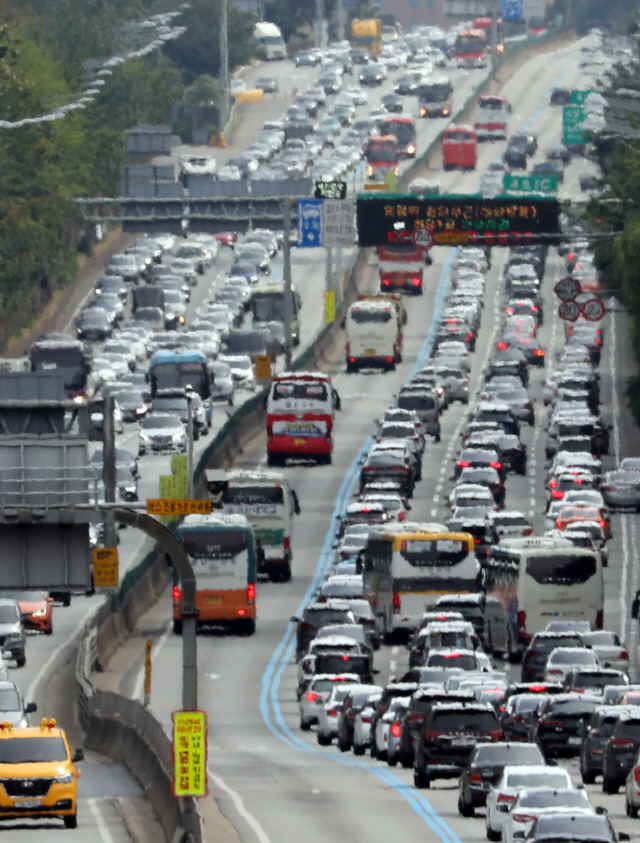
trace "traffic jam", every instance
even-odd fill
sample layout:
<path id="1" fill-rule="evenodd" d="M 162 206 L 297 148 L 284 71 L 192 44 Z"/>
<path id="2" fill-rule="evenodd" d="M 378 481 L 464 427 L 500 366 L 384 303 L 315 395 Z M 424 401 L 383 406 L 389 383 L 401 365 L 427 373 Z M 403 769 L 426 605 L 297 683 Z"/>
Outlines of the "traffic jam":
<path id="1" fill-rule="evenodd" d="M 596 797 L 624 791 L 624 811 L 635 818 L 640 806 L 640 685 L 631 684 L 629 650 L 605 617 L 605 577 L 616 512 L 640 507 L 640 457 L 617 461 L 599 382 L 608 338 L 589 230 L 581 220 L 564 215 L 560 242 L 492 248 L 484 242 L 447 249 L 445 283 L 432 326 L 421 327 L 425 353 L 372 426 L 357 465 L 351 496 L 337 519 L 330 568 L 313 599 L 292 621 L 295 625 L 295 702 L 303 736 L 329 753 L 348 753 L 404 771 L 417 790 L 450 787 L 459 816 L 483 822 L 487 840 L 625 841 Z M 333 372 L 282 369 L 288 317 L 294 346 L 304 341 L 304 278 L 295 279 L 289 302 L 281 273 L 282 234 L 259 228 L 241 236 L 193 234 L 181 239 L 159 230 L 111 258 L 69 334 L 48 335 L 31 346 L 30 369 L 64 372 L 68 397 L 114 396 L 119 500 L 130 502 L 157 492 L 158 472 L 189 449 L 189 417 L 195 441 L 221 429 L 233 408 L 264 390 L 264 452 L 259 467 L 204 472 L 213 515 L 188 515 L 176 530 L 196 570 L 200 623 L 258 636 L 259 580 L 285 584 L 295 577 L 296 518 L 308 503 L 295 494 L 300 472 L 328 471 L 336 449 L 336 418 L 349 410 Z M 367 197 L 395 190 L 405 162 L 420 154 L 415 119 L 450 118 L 454 100 L 453 70 L 471 74 L 487 66 L 488 26 L 484 20 L 445 34 L 430 27 L 384 41 L 378 53 L 360 48 L 311 51 L 299 63 L 320 64 L 318 82 L 298 96 L 285 118 L 267 123 L 253 146 L 216 174 L 220 180 L 276 179 L 309 172 L 316 181 L 362 181 Z M 406 332 L 416 327 L 412 305 L 433 290 L 436 245 L 428 236 L 376 246 L 374 284 L 344 311 L 340 377 L 372 373 L 374 391 L 404 362 Z M 477 100 L 473 124 L 443 124 L 441 172 L 413 176 L 407 194 L 422 199 L 443 194 L 447 176 L 476 172 L 480 144 L 491 144 L 497 159 L 479 178 L 482 196 L 499 195 L 504 178 L 520 168 L 533 176 L 558 178 L 581 153 L 556 142 L 541 160 L 535 133 L 508 130 L 512 107 L 503 95 L 483 94 Z M 21 667 L 26 661 L 25 628 L 51 632 L 53 598 L 68 605 L 72 595 L 17 595 L 0 595 L 0 625 L 8 623 L 5 654 Z M 96 499 L 104 501 L 103 448 L 94 442 L 91 463 Z M 370 109 L 370 92 L 391 74 L 395 90 Z M 173 633 L 181 635 L 180 583 L 173 582 Z M 266 387 L 255 366 L 267 356 L 277 363 Z M 511 503 L 537 495 L 543 484 L 545 510 Z M 588 36 L 589 57 L 605 48 L 598 33 Z M 33 708 L 10 682 L 26 722 Z M 538 442 L 544 442 L 544 465 L 533 460 Z M 92 420 L 98 438 L 105 420 L 98 412 Z M 379 678 L 391 655 L 392 670 L 385 684 Z"/>

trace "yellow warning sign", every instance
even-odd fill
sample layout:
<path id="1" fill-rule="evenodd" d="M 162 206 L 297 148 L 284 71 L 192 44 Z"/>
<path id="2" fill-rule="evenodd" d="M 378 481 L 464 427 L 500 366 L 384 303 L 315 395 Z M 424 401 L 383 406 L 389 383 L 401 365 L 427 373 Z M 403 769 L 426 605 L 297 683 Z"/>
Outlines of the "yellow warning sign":
<path id="1" fill-rule="evenodd" d="M 119 583 L 119 557 L 117 548 L 99 547 L 93 548 L 93 567 L 94 585 L 97 587 L 117 587 Z"/>
<path id="2" fill-rule="evenodd" d="M 272 380 L 272 359 L 270 355 L 256 355 L 255 368 L 255 377 L 259 380 Z"/>
<path id="3" fill-rule="evenodd" d="M 192 514 L 211 514 L 212 508 L 212 502 L 208 500 L 170 499 L 147 499 L 147 513 L 153 515 L 169 515 L 178 516 Z"/>
<path id="4" fill-rule="evenodd" d="M 208 792 L 208 785 L 206 768 L 207 758 L 207 715 L 205 711 L 195 710 L 191 711 L 176 711 L 172 712 L 173 728 L 173 739 L 172 746 L 174 762 L 174 773 L 173 790 L 176 797 L 205 797 Z"/>
<path id="5" fill-rule="evenodd" d="M 335 321 L 336 311 L 336 297 L 334 291 L 325 292 L 325 323 L 332 323 Z"/>

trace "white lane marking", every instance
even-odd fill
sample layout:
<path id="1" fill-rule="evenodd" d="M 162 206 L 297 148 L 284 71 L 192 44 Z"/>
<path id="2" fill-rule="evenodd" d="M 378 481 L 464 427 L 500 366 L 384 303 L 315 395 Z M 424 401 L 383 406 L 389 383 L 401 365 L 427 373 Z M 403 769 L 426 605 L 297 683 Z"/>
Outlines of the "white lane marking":
<path id="1" fill-rule="evenodd" d="M 55 662 L 59 654 L 67 647 L 71 646 L 83 628 L 92 613 L 96 612 L 99 604 L 93 604 L 81 618 L 71 634 L 53 650 L 50 654 L 45 664 L 44 663 L 31 682 L 26 692 L 25 697 L 28 701 L 33 701 L 36 695 L 37 689 L 39 685 L 51 670 L 51 667 Z"/>
<path id="2" fill-rule="evenodd" d="M 172 630 L 173 623 L 171 620 L 167 625 L 165 630 L 162 635 L 157 644 L 152 647 L 151 662 L 153 666 L 167 642 Z M 143 693 L 144 681 L 144 663 L 139 671 L 134 690 L 133 699 L 139 699 Z"/>
<path id="3" fill-rule="evenodd" d="M 213 773 L 212 768 L 207 768 L 208 775 L 217 787 L 226 792 L 233 802 L 237 811 L 254 832 L 260 843 L 271 843 L 270 839 L 260 823 L 246 808 L 240 794 L 229 787 L 221 777 Z"/>
<path id="4" fill-rule="evenodd" d="M 219 674 L 211 673 L 207 673 L 206 672 L 205 677 L 214 680 L 220 678 L 220 676 Z"/>
<path id="5" fill-rule="evenodd" d="M 114 839 L 105 821 L 98 804 L 94 798 L 89 798 L 87 802 L 90 812 L 93 817 L 103 843 L 115 843 Z"/>

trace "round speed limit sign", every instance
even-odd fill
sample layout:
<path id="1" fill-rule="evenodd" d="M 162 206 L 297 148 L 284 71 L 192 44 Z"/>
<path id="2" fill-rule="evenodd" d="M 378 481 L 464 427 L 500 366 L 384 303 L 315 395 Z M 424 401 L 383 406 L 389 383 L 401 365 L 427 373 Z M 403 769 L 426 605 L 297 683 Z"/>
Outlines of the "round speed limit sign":
<path id="1" fill-rule="evenodd" d="M 558 312 L 561 319 L 572 322 L 576 321 L 581 311 L 580 305 L 574 301 L 564 301 L 559 307 Z"/>
<path id="2" fill-rule="evenodd" d="M 433 235 L 426 229 L 419 229 L 413 233 L 413 240 L 416 246 L 429 249 L 434 245 Z"/>
<path id="3" fill-rule="evenodd" d="M 567 277 L 560 280 L 554 287 L 554 291 L 559 298 L 564 302 L 573 300 L 581 291 L 581 287 L 580 282 L 576 279 L 571 277 Z"/>
<path id="4" fill-rule="evenodd" d="M 600 321 L 605 314 L 605 307 L 602 301 L 595 299 L 590 299 L 582 305 L 582 313 L 587 320 L 592 321 Z"/>

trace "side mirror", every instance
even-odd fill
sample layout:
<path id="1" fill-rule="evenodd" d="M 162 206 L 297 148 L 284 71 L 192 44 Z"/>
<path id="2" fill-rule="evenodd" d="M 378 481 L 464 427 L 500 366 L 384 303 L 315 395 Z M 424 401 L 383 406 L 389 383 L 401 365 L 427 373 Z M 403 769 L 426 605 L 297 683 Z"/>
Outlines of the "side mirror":
<path id="1" fill-rule="evenodd" d="M 601 815 L 605 815 L 608 813 L 607 809 L 603 806 L 596 806 L 595 811 L 596 814 Z"/>
<path id="2" fill-rule="evenodd" d="M 37 704 L 34 702 L 30 702 L 26 704 L 25 709 L 25 713 L 29 714 L 31 713 L 35 713 L 37 710 Z"/>
<path id="3" fill-rule="evenodd" d="M 80 747 L 75 749 L 72 759 L 73 763 L 76 763 L 84 760 L 84 753 L 83 748 Z"/>
<path id="4" fill-rule="evenodd" d="M 297 616 L 292 616 L 290 619 L 291 622 L 295 623 L 299 623 L 299 619 L 300 620 Z"/>

